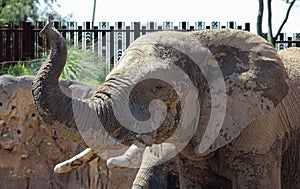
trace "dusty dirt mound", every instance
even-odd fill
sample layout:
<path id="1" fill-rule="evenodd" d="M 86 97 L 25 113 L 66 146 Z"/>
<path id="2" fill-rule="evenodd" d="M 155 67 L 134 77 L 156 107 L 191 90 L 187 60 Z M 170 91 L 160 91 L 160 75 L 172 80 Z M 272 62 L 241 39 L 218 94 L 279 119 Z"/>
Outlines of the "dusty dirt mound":
<path id="1" fill-rule="evenodd" d="M 73 156 L 85 148 L 65 139 L 49 129 L 39 116 L 34 106 L 31 91 L 31 87 L 32 77 L 23 77 L 1 76 L 0 79 L 0 189 L 31 188 L 79 188 L 109 188 L 113 189 L 130 188 L 137 170 L 133 169 L 112 170 L 108 170 L 104 161 L 99 158 L 86 167 L 70 173 L 62 174 L 54 174 L 53 169 L 56 164 Z M 63 90 L 69 94 L 76 89 L 76 93 L 73 93 L 76 97 L 85 98 L 91 95 L 95 87 L 74 82 L 66 82 L 61 82 Z"/>

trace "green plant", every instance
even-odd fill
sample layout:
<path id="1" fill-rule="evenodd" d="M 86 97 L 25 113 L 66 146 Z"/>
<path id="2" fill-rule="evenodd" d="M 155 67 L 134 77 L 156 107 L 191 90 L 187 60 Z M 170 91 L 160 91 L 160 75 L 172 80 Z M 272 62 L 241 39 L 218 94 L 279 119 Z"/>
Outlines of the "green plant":
<path id="1" fill-rule="evenodd" d="M 17 64 L 13 65 L 11 65 L 8 69 L 7 74 L 15 76 L 29 75 L 29 71 L 28 70 L 25 66 L 25 63 L 18 62 Z"/>
<path id="2" fill-rule="evenodd" d="M 105 80 L 106 74 L 106 67 L 105 62 L 95 54 L 91 52 L 87 51 L 82 51 L 81 49 L 74 47 L 68 47 L 68 55 L 65 67 L 61 76 L 61 79 L 68 80 L 83 82 L 93 84 L 101 84 Z M 41 64 L 45 61 L 45 58 L 33 60 L 25 63 L 21 61 L 14 65 L 9 67 L 8 71 L 3 71 L 3 68 L 1 69 L 2 71 L 0 74 L 7 74 L 15 76 L 28 75 L 35 75 L 38 70 L 41 66 Z"/>
<path id="3" fill-rule="evenodd" d="M 71 47 L 69 48 L 68 49 L 68 56 L 67 60 L 66 65 L 61 76 L 62 79 L 77 81 L 78 81 L 95 84 L 99 84 L 103 82 L 105 78 L 106 75 L 105 64 L 100 58 L 91 52 L 87 51 L 82 51 L 82 50 L 75 47 Z"/>
<path id="4" fill-rule="evenodd" d="M 30 75 L 35 75 L 37 71 L 38 71 L 42 64 L 45 60 L 45 58 L 43 58 L 39 59 L 31 60 L 30 63 L 29 61 L 26 67 L 27 68 Z"/>

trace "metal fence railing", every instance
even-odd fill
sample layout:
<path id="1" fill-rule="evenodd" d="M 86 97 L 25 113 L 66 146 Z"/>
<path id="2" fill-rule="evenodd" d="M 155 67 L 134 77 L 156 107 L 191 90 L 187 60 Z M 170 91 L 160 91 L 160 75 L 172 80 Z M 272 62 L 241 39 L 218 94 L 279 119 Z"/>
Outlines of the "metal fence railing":
<path id="1" fill-rule="evenodd" d="M 192 24 L 188 22 L 179 22 L 177 26 L 172 22 L 164 22 L 160 24 L 156 22 L 149 22 L 142 24 L 139 22 L 133 22 L 128 26 L 123 22 L 117 22 L 111 27 L 109 22 L 100 22 L 96 25 L 94 25 L 90 22 L 86 22 L 79 26 L 77 22 L 68 22 L 64 23 L 54 22 L 54 26 L 59 30 L 66 39 L 68 45 L 77 47 L 85 51 L 87 50 L 91 51 L 99 56 L 107 63 L 108 69 L 116 64 L 125 49 L 137 38 L 142 35 L 152 32 L 163 30 L 168 30 L 187 31 L 209 29 L 216 29 L 227 28 L 245 30 L 250 31 L 250 24 L 246 23 L 238 26 L 236 22 L 227 22 L 224 26 L 219 22 L 212 22 L 208 24 L 204 22 L 196 22 Z M 2 28 L 0 26 L 0 64 L 4 62 L 11 62 L 26 61 L 34 59 L 38 59 L 45 56 L 49 48 L 49 44 L 45 38 L 41 38 L 38 33 L 45 23 L 43 22 L 38 22 L 34 25 L 29 21 L 22 23 L 22 26 L 13 26 Z M 300 46 L 300 33 L 296 33 L 291 37 L 289 37 L 285 34 L 281 34 L 276 43 L 277 51 L 292 46 Z"/>

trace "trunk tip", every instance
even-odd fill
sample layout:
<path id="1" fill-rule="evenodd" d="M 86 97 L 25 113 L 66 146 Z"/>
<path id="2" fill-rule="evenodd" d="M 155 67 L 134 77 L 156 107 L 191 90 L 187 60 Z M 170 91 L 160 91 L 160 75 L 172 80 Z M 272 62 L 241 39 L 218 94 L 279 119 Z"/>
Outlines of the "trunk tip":
<path id="1" fill-rule="evenodd" d="M 42 30 L 39 32 L 39 36 L 41 37 L 46 35 L 46 31 L 52 28 L 53 26 L 52 21 L 49 19 L 47 19 L 46 23 Z"/>

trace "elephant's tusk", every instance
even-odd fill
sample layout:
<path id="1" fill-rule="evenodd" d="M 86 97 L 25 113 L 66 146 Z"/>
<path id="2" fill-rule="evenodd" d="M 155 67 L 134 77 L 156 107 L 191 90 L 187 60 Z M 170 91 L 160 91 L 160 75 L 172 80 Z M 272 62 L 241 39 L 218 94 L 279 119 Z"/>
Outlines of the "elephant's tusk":
<path id="1" fill-rule="evenodd" d="M 56 173 L 64 173 L 69 172 L 73 170 L 77 169 L 83 166 L 84 166 L 93 160 L 97 157 L 98 157 L 97 154 L 92 151 L 91 148 L 88 148 L 83 151 L 70 159 L 60 163 L 55 166 L 54 171 Z"/>
<path id="2" fill-rule="evenodd" d="M 138 143 L 133 143 L 129 148 L 123 155 L 115 157 L 109 158 L 107 161 L 107 167 L 110 168 L 119 168 L 130 167 L 135 168 L 140 166 L 143 154 L 144 151 L 146 146 L 144 144 L 137 142 Z"/>

